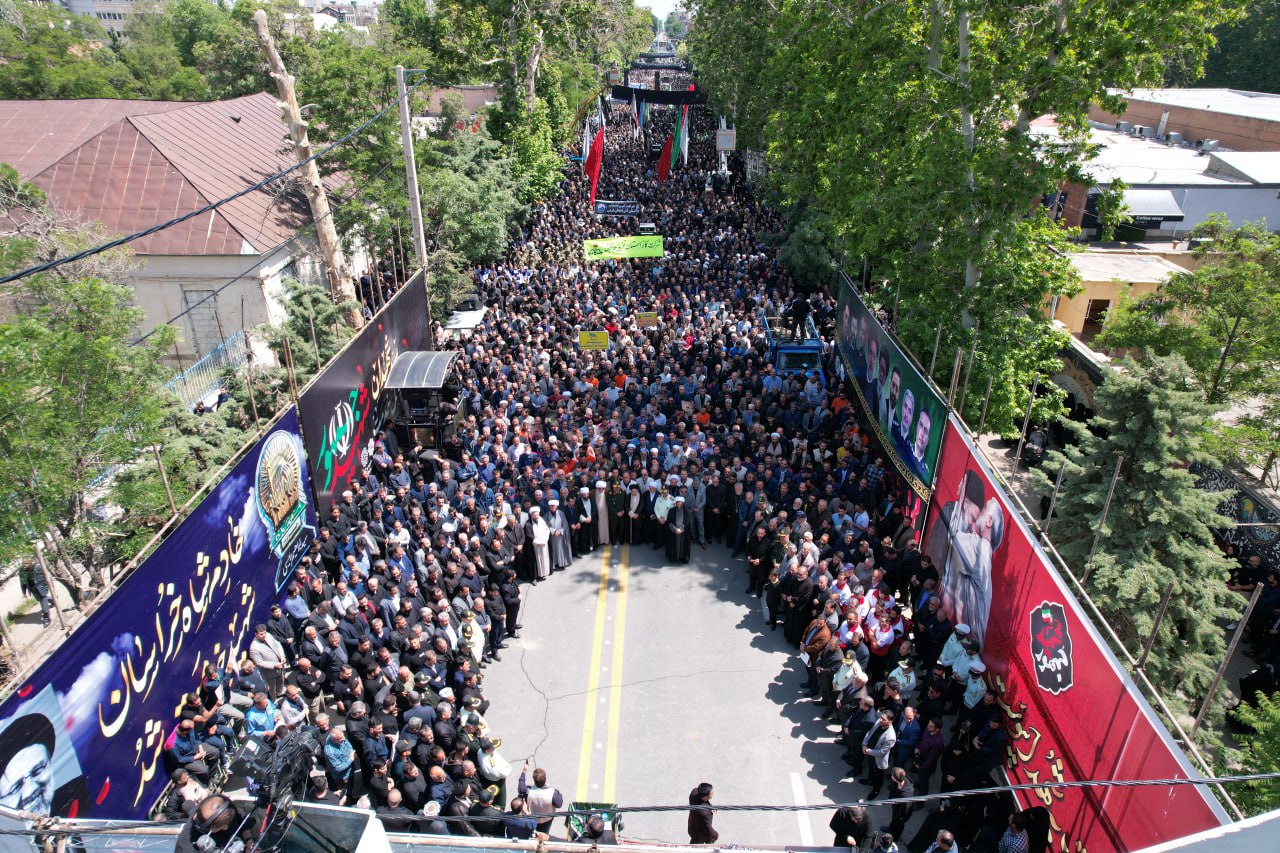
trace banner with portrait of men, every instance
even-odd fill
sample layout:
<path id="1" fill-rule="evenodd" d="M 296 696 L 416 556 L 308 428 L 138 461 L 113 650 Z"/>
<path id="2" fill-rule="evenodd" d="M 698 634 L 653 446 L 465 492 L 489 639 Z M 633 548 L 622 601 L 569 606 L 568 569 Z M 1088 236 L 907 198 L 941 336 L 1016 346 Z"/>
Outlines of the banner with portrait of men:
<path id="1" fill-rule="evenodd" d="M 888 450 L 895 466 L 921 500 L 928 500 L 936 473 L 947 409 L 944 402 L 857 294 L 850 280 L 842 274 L 837 331 L 837 345 L 858 399 L 883 446 Z"/>
<path id="2" fill-rule="evenodd" d="M 939 614 L 953 625 L 966 624 L 986 666 L 983 678 L 1001 712 L 993 718 L 1005 727 L 1008 742 L 1000 764 L 1012 785 L 1089 780 L 1194 779 L 1198 774 L 1108 646 L 1021 516 L 958 417 L 947 419 L 935 493 L 929 507 L 923 549 L 939 572 Z M 1052 850 L 1124 853 L 1219 826 L 1228 816 L 1205 786 L 1167 785 L 1119 789 L 1029 788 L 1015 794 L 1022 808 L 1041 806 L 1048 808 Z"/>

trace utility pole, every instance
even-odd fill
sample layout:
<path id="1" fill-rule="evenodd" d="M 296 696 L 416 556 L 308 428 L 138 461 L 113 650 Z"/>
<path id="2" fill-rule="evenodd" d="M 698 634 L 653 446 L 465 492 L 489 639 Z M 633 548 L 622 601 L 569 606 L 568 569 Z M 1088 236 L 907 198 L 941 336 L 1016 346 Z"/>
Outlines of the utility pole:
<path id="1" fill-rule="evenodd" d="M 431 309 L 431 295 L 428 283 L 428 260 L 416 166 L 416 159 L 411 121 L 411 113 L 405 75 L 406 69 L 398 64 L 395 69 L 402 143 L 404 154 L 408 202 L 413 230 L 414 247 L 423 273 L 423 286 L 426 292 L 427 312 L 429 317 Z M 434 347 L 434 334 L 428 321 L 428 346 Z"/>
<path id="2" fill-rule="evenodd" d="M 356 301 L 354 285 L 334 225 L 328 200 L 316 162 L 312 160 L 302 165 L 302 183 L 311 211 L 322 256 L 325 263 L 330 295 L 335 301 Z M 278 91 L 282 119 L 288 127 L 298 161 L 302 163 L 312 157 L 313 151 L 307 135 L 307 122 L 303 119 L 296 95 L 293 78 L 287 71 L 269 30 L 267 14 L 264 10 L 258 10 L 253 17 L 258 42 Z M 356 329 L 364 323 L 360 310 L 348 312 L 347 320 Z"/>

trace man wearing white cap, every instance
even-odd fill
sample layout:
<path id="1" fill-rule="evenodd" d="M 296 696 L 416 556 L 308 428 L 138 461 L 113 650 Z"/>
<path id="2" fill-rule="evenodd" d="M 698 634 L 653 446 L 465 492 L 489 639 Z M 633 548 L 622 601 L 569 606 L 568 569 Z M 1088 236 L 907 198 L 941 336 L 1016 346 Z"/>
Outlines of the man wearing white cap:
<path id="1" fill-rule="evenodd" d="M 600 546 L 611 544 L 610 527 L 611 522 L 617 524 L 610 512 L 606 493 L 607 485 L 604 480 L 597 480 L 594 484 L 594 490 L 591 496 L 597 524 L 597 541 Z"/>
<path id="2" fill-rule="evenodd" d="M 529 509 L 529 520 L 526 526 L 526 536 L 532 546 L 534 575 L 533 580 L 534 585 L 548 578 L 551 572 L 551 561 L 549 543 L 551 536 L 550 527 L 542 517 L 540 507 L 535 505 Z"/>
<path id="3" fill-rule="evenodd" d="M 667 516 L 667 556 L 669 561 L 673 563 L 688 563 L 690 558 L 690 542 L 691 538 L 688 523 L 688 512 L 686 508 L 686 497 L 677 495 L 673 500 L 673 505 Z"/>
<path id="4" fill-rule="evenodd" d="M 561 509 L 559 500 L 554 498 L 549 501 L 548 524 L 551 532 L 550 547 L 551 564 L 553 571 L 564 569 L 572 563 L 573 557 L 570 539 L 571 531 L 569 522 L 565 512 Z"/>
<path id="5" fill-rule="evenodd" d="M 970 664 L 968 671 L 968 678 L 963 697 L 963 705 L 958 722 L 962 727 L 967 727 L 974 708 L 982 701 L 987 691 L 987 686 L 984 675 L 987 669 L 986 665 L 980 658 Z"/>
<path id="6" fill-rule="evenodd" d="M 570 509 L 571 526 L 573 533 L 573 550 L 577 557 L 594 551 L 596 546 L 598 514 L 591 496 L 591 490 L 584 486 L 579 489 Z"/>
<path id="7" fill-rule="evenodd" d="M 958 623 L 954 628 L 952 633 L 948 638 L 937 660 L 938 665 L 948 668 L 953 668 L 958 661 L 965 656 L 964 644 L 967 640 L 970 632 L 969 626 L 964 623 Z"/>

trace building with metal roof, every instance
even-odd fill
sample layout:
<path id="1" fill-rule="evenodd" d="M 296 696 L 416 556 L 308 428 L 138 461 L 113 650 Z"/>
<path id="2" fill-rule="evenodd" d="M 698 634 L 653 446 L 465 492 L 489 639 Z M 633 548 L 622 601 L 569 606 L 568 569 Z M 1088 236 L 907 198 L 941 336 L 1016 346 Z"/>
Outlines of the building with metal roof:
<path id="1" fill-rule="evenodd" d="M 217 102 L 161 102 L 102 99 L 31 101 L 0 101 L 0 161 L 12 164 L 23 178 L 42 189 L 58 212 L 83 222 L 99 222 L 110 235 L 137 232 L 238 192 L 294 162 L 274 96 L 263 93 Z M 325 285 L 323 268 L 306 228 L 312 219 L 303 193 L 288 178 L 201 215 L 131 243 L 139 262 L 132 279 L 138 305 L 147 312 L 147 329 L 190 309 L 179 324 L 183 339 L 178 359 L 200 358 L 242 328 L 283 319 L 278 297 L 285 277 Z M 339 189 L 341 178 L 326 179 L 332 193 Z"/>

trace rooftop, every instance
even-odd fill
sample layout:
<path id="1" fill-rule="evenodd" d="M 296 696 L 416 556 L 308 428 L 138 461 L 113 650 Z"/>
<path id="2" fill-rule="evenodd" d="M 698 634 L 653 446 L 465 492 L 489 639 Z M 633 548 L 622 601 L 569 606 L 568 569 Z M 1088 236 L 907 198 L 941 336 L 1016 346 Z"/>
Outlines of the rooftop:
<path id="1" fill-rule="evenodd" d="M 1162 89 L 1136 89 L 1127 93 L 1120 90 L 1112 90 L 1112 94 L 1121 94 L 1132 100 L 1243 117 L 1280 122 L 1280 94 L 1265 93 L 1223 88 L 1166 88 Z"/>
<path id="2" fill-rule="evenodd" d="M 1182 268 L 1159 256 L 1130 252 L 1104 251 L 1075 252 L 1068 257 L 1084 282 L 1122 281 L 1132 283 L 1164 283 L 1175 273 L 1184 272 Z"/>
<path id="3" fill-rule="evenodd" d="M 123 234 L 142 230 L 230 195 L 293 163 L 274 95 L 262 93 L 225 101 L 200 103 L 105 100 L 0 101 L 0 161 L 13 164 L 23 178 L 43 189 L 61 211 L 86 221 L 99 221 L 110 233 Z M 132 248 L 142 254 L 188 255 L 260 254 L 288 240 L 311 218 L 303 197 L 286 179 L 195 218 L 134 242 Z M 325 182 L 332 190 L 342 182 L 330 177 Z"/>
<path id="4" fill-rule="evenodd" d="M 1117 131 L 1112 126 L 1090 121 L 1092 141 L 1098 148 L 1097 157 L 1085 164 L 1085 168 L 1103 187 L 1120 178 L 1132 187 L 1177 187 L 1188 186 L 1225 187 L 1280 184 L 1280 152 L 1243 152 L 1220 150 L 1205 154 L 1188 142 L 1174 145 L 1156 139 L 1139 137 Z M 1054 139 L 1059 132 L 1051 120 L 1032 123 L 1031 133 Z"/>

